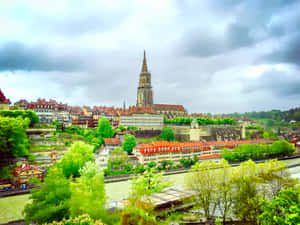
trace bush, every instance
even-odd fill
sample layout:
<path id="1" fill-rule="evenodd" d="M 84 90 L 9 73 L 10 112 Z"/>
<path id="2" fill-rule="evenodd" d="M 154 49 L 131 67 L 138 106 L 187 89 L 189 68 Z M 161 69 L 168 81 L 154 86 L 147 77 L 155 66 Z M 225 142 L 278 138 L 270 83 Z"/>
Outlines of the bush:
<path id="1" fill-rule="evenodd" d="M 66 219 L 61 220 L 63 221 L 58 222 L 54 221 L 45 225 L 105 225 L 100 221 L 102 220 L 94 220 L 87 214 L 85 214 L 74 218 Z"/>

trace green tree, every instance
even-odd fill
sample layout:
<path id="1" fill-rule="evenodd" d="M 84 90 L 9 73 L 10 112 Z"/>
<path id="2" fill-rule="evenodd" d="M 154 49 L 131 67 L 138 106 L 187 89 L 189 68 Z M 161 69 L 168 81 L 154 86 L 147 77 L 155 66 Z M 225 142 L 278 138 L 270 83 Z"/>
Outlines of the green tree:
<path id="1" fill-rule="evenodd" d="M 17 118 L 3 117 L 0 116 L 0 149 L 1 157 L 5 158 L 16 157 L 26 156 L 30 154 L 28 152 L 29 142 L 26 133 L 26 128 L 28 127 L 29 121 L 28 119 Z"/>
<path id="2" fill-rule="evenodd" d="M 148 163 L 148 167 L 151 168 L 155 168 L 157 165 L 157 163 L 153 161 L 152 161 Z"/>
<path id="3" fill-rule="evenodd" d="M 68 177 L 72 176 L 77 177 L 80 175 L 79 170 L 84 166 L 86 162 L 91 161 L 93 161 L 93 147 L 83 142 L 76 142 L 71 145 L 70 150 L 71 151 L 69 151 L 65 153 L 60 162 L 58 162 L 58 166 L 62 168 L 65 176 Z"/>
<path id="4" fill-rule="evenodd" d="M 123 131 L 127 129 L 122 125 L 119 126 L 120 131 Z"/>
<path id="5" fill-rule="evenodd" d="M 104 118 L 101 118 L 98 122 L 98 129 L 97 129 L 100 136 L 104 138 L 112 138 L 114 135 L 114 130 L 112 128 L 110 123 L 108 119 Z"/>
<path id="6" fill-rule="evenodd" d="M 217 206 L 216 196 L 217 192 L 217 170 L 216 172 L 217 164 L 212 161 L 205 161 L 201 163 L 196 163 L 192 168 L 191 172 L 189 172 L 185 181 L 187 188 L 192 191 L 196 193 L 194 201 L 195 201 L 196 205 L 204 210 L 204 214 L 206 218 L 211 218 L 214 216 L 215 210 Z"/>
<path id="7" fill-rule="evenodd" d="M 171 128 L 170 128 L 164 127 L 166 128 L 163 128 L 161 132 L 160 137 L 162 140 L 170 141 L 174 141 L 175 139 L 174 133 L 173 132 Z"/>
<path id="8" fill-rule="evenodd" d="M 105 192 L 104 179 L 103 171 L 93 162 L 87 162 L 84 167 L 80 171 L 80 177 L 76 179 L 76 182 L 72 186 L 72 193 L 70 201 L 70 213 L 72 217 L 75 217 L 84 214 L 90 215 L 92 219 L 99 219 L 101 218 L 103 222 L 107 217 L 107 213 L 105 209 L 106 196 Z"/>
<path id="9" fill-rule="evenodd" d="M 128 154 L 132 154 L 132 151 L 133 149 L 136 145 L 136 141 L 134 136 L 132 135 L 125 135 L 123 143 L 123 148 L 126 152 L 127 151 Z"/>
<path id="10" fill-rule="evenodd" d="M 109 160 L 111 164 L 113 170 L 114 169 L 120 169 L 126 164 L 128 160 L 128 156 L 124 150 L 120 148 L 116 148 L 112 151 L 110 151 L 109 156 Z"/>
<path id="11" fill-rule="evenodd" d="M 263 203 L 263 213 L 258 217 L 262 225 L 293 225 L 300 224 L 300 190 L 298 187 L 298 190 L 294 189 L 286 189 L 280 191 L 278 196 L 274 196 L 272 201 L 269 202 L 265 201 Z"/>
<path id="12" fill-rule="evenodd" d="M 47 175 L 41 189 L 33 189 L 31 192 L 31 203 L 27 204 L 24 209 L 25 219 L 28 222 L 33 221 L 39 224 L 55 221 L 59 221 L 66 218 L 70 215 L 69 210 L 69 201 L 71 194 L 70 186 L 70 182 L 63 174 L 62 170 L 54 166 L 48 170 Z"/>

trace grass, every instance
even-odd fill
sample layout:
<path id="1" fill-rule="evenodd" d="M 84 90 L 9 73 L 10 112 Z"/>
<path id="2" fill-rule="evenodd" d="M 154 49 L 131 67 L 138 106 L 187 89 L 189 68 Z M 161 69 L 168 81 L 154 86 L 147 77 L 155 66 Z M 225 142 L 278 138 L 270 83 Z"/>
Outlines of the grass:
<path id="1" fill-rule="evenodd" d="M 25 206 L 29 201 L 29 198 L 30 194 L 25 194 L 27 195 L 20 195 L 2 198 L 0 198 L 0 224 L 5 223 L 12 221 L 23 219 L 23 217 L 22 212 Z"/>

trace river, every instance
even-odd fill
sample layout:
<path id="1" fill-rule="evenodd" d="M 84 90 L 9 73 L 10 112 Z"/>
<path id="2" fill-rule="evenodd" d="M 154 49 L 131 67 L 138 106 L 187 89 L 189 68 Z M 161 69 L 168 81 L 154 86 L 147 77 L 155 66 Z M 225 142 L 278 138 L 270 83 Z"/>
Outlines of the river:
<path id="1" fill-rule="evenodd" d="M 130 180 L 128 181 L 124 181 L 112 183 L 108 183 L 104 186 L 106 186 L 106 192 L 108 196 L 110 201 L 119 201 L 123 199 L 126 199 L 128 195 L 128 190 L 130 190 Z M 186 173 L 180 173 L 182 174 L 177 174 L 165 176 L 163 178 L 164 180 L 174 182 L 172 186 L 172 187 L 182 189 L 184 189 L 184 178 L 186 175 Z M 293 178 L 299 178 L 300 180 L 300 166 L 292 168 L 289 169 Z M 300 158 L 296 158 L 296 159 L 283 160 L 282 162 L 287 166 L 295 164 L 300 163 Z"/>
<path id="2" fill-rule="evenodd" d="M 29 200 L 29 194 L 25 194 L 27 195 L 22 195 L 0 198 L 0 224 L 21 219 L 23 218 L 22 212 L 25 206 Z M 108 198 L 108 202 L 120 201 L 127 198 L 130 187 L 130 181 L 124 181 L 112 183 L 105 183 L 106 191 Z M 187 174 L 182 172 L 181 174 L 177 174 L 165 176 L 162 178 L 167 181 L 173 181 L 172 187 L 182 189 L 184 189 L 184 179 Z M 300 178 L 300 166 L 292 168 L 289 169 L 293 178 Z M 285 160 L 282 162 L 287 166 L 296 164 L 300 163 L 300 158 L 295 159 Z"/>

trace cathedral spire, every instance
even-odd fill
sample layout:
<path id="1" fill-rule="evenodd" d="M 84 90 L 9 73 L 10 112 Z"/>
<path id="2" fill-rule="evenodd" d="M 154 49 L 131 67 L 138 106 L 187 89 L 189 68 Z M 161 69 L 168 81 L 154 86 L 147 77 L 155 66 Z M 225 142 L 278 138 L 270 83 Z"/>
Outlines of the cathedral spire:
<path id="1" fill-rule="evenodd" d="M 143 61 L 142 72 L 146 72 L 147 74 L 148 71 L 146 59 L 146 53 L 144 49 L 144 56 Z"/>

